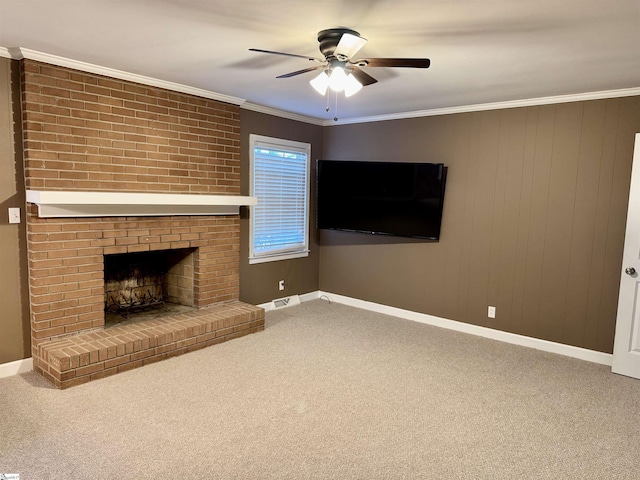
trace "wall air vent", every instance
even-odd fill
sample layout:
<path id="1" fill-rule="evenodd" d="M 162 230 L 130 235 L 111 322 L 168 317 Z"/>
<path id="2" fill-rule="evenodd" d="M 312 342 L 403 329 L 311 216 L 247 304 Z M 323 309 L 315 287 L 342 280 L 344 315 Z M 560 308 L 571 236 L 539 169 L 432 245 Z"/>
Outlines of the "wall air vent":
<path id="1" fill-rule="evenodd" d="M 271 308 L 272 310 L 298 305 L 301 303 L 298 295 L 291 296 L 278 299 L 274 299 L 271 304 Z"/>

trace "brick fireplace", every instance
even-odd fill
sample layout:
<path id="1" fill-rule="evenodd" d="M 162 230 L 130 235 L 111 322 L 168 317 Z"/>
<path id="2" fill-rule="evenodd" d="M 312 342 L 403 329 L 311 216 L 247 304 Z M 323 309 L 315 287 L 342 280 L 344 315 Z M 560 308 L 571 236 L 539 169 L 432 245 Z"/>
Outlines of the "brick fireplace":
<path id="1" fill-rule="evenodd" d="M 264 310 L 239 302 L 239 216 L 231 214 L 215 215 L 197 214 L 112 215 L 44 218 L 32 202 L 27 208 L 27 222 L 33 368 L 59 387 L 67 387 L 263 329 Z M 239 107 L 225 103 L 23 59 L 22 63 L 23 121 L 26 188 L 33 191 L 98 192 L 134 192 L 191 195 L 240 195 Z M 190 250 L 192 304 L 196 311 L 105 330 L 105 256 L 140 252 L 183 251 Z"/>

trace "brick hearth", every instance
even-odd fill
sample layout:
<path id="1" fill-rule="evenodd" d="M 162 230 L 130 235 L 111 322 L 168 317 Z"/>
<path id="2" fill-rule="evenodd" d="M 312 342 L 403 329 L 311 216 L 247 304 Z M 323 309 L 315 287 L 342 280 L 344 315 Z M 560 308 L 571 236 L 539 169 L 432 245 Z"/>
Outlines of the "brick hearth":
<path id="1" fill-rule="evenodd" d="M 90 333 L 81 334 L 41 343 L 38 348 L 38 355 L 46 366 L 43 370 L 43 375 L 59 388 L 65 388 L 132 369 L 219 343 L 264 329 L 264 312 L 262 308 L 234 301 L 192 312 L 168 316 L 127 325 L 117 326 Z"/>

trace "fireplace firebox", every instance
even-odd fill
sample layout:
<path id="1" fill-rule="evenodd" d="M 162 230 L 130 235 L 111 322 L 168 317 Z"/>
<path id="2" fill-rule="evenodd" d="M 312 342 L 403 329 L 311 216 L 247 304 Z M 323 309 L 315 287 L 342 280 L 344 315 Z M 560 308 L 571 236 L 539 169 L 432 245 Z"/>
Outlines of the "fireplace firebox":
<path id="1" fill-rule="evenodd" d="M 105 255 L 104 260 L 105 308 L 105 326 L 108 327 L 126 321 L 132 321 L 192 310 L 194 303 L 193 285 L 194 281 L 194 267 L 193 256 L 195 248 L 180 249 Z"/>

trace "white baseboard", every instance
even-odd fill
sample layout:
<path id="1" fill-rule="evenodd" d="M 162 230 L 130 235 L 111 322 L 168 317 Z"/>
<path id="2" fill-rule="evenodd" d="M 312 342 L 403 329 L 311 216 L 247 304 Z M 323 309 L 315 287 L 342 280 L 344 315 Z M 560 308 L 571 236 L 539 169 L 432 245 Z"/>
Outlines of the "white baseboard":
<path id="1" fill-rule="evenodd" d="M 329 301 L 402 318 L 434 326 L 526 347 L 571 357 L 604 365 L 611 366 L 613 356 L 610 354 L 520 335 L 465 323 L 393 307 L 323 291 L 314 291 L 298 296 L 301 302 L 323 298 Z M 0 378 L 7 377 L 28 372 L 33 370 L 33 360 L 29 358 L 6 363 L 0 365 Z M 258 305 L 266 310 L 271 310 L 273 302 Z"/>
<path id="2" fill-rule="evenodd" d="M 304 302 L 320 298 L 320 291 L 315 291 L 304 294 L 296 295 L 300 302 Z M 275 299 L 270 302 L 265 303 L 257 305 L 257 306 L 262 308 L 266 311 L 270 311 L 275 309 L 274 304 Z"/>
<path id="3" fill-rule="evenodd" d="M 322 292 L 318 291 L 313 291 L 315 292 L 308 292 L 310 293 L 300 295 L 300 301 L 303 302 L 318 299 L 321 297 Z"/>
<path id="4" fill-rule="evenodd" d="M 0 364 L 0 378 L 2 378 L 28 372 L 33 370 L 33 362 L 31 357 L 27 359 L 19 360 L 7 363 Z"/>
<path id="5" fill-rule="evenodd" d="M 319 291 L 308 295 L 308 299 L 325 298 L 334 302 L 410 320 L 434 326 L 483 337 L 508 343 L 531 348 L 575 358 L 595 363 L 611 366 L 613 356 L 610 354 L 525 336 L 438 317 L 362 300 L 352 298 L 332 293 Z"/>

